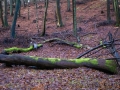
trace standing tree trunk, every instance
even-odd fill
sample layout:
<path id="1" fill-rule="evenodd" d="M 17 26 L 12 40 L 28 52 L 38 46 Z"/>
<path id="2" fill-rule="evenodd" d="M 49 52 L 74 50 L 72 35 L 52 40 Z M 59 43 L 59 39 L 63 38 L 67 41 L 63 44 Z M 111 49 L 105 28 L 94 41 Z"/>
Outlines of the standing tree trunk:
<path id="1" fill-rule="evenodd" d="M 8 27 L 7 14 L 7 0 L 4 0 L 4 5 L 3 12 L 3 16 L 4 26 L 3 24 L 4 27 Z"/>
<path id="2" fill-rule="evenodd" d="M 76 0 L 72 0 L 73 8 L 72 6 L 73 12 L 73 33 L 76 38 L 77 36 L 77 28 L 76 15 Z"/>
<path id="3" fill-rule="evenodd" d="M 21 0 L 20 0 L 20 4 L 19 7 L 20 5 L 19 10 L 19 14 L 18 14 L 20 18 L 21 14 Z"/>
<path id="4" fill-rule="evenodd" d="M 37 9 L 38 11 L 37 4 L 37 0 L 35 0 L 31 2 L 34 2 L 36 11 L 36 24 L 38 31 L 39 34 L 39 30 L 38 19 L 38 13 Z"/>
<path id="5" fill-rule="evenodd" d="M 114 0 L 114 6 L 116 17 L 116 26 L 120 26 L 120 12 L 119 7 L 118 0 Z"/>
<path id="6" fill-rule="evenodd" d="M 13 0 L 10 0 L 10 15 L 13 16 Z"/>
<path id="7" fill-rule="evenodd" d="M 60 0 L 56 0 L 56 8 L 57 20 L 57 25 L 58 27 L 62 27 L 63 25 L 61 15 L 60 4 Z"/>
<path id="8" fill-rule="evenodd" d="M 109 24 L 111 20 L 110 11 L 110 0 L 107 0 L 107 21 Z"/>
<path id="9" fill-rule="evenodd" d="M 25 0 L 21 0 L 21 3 L 24 8 L 26 7 L 25 2 Z"/>
<path id="10" fill-rule="evenodd" d="M 70 0 L 67 0 L 67 10 L 68 12 L 71 11 L 70 6 Z"/>
<path id="11" fill-rule="evenodd" d="M 46 27 L 46 22 L 47 12 L 49 0 L 44 1 L 46 2 L 45 6 L 46 4 L 45 9 L 44 16 L 43 27 L 41 36 L 44 36 L 45 35 Z"/>
<path id="12" fill-rule="evenodd" d="M 27 3 L 27 7 L 28 11 L 27 15 L 27 19 L 30 20 L 30 8 L 28 7 L 30 7 L 29 3 Z M 25 1 L 24 0 L 24 2 L 25 2 Z"/>
<path id="13" fill-rule="evenodd" d="M 3 15 L 3 10 L 2 5 L 2 1 L 0 1 L 0 16 L 2 24 L 2 26 L 4 26 Z"/>
<path id="14" fill-rule="evenodd" d="M 16 5 L 14 15 L 11 28 L 11 37 L 14 38 L 15 38 L 15 29 L 16 25 L 17 17 L 19 11 L 20 5 L 20 0 L 16 0 Z"/>

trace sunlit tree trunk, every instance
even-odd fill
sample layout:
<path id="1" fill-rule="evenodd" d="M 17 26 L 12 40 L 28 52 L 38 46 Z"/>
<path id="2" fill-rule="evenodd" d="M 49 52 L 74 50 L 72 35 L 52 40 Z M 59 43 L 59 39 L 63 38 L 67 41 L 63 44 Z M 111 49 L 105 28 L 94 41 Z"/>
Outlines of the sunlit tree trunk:
<path id="1" fill-rule="evenodd" d="M 41 36 L 44 36 L 45 35 L 46 27 L 46 19 L 48 6 L 49 0 L 46 0 L 46 4 L 44 5 L 46 5 L 44 15 L 43 27 Z"/>
<path id="2" fill-rule="evenodd" d="M 3 15 L 2 5 L 2 1 L 0 1 L 0 16 L 2 24 L 2 26 L 4 26 Z"/>
<path id="3" fill-rule="evenodd" d="M 56 8 L 57 20 L 57 25 L 58 27 L 62 27 L 63 25 L 61 15 L 60 2 L 60 0 L 56 0 Z"/>
<path id="4" fill-rule="evenodd" d="M 77 22 L 76 17 L 76 0 L 72 0 L 73 8 L 72 6 L 73 12 L 73 33 L 76 38 L 77 36 L 77 24 L 76 20 Z"/>
<path id="5" fill-rule="evenodd" d="M 71 11 L 70 8 L 70 0 L 67 0 L 67 11 Z"/>
<path id="6" fill-rule="evenodd" d="M 14 15 L 11 28 L 11 37 L 14 38 L 15 38 L 15 30 L 17 18 L 20 6 L 20 0 L 16 0 L 16 5 Z"/>
<path id="7" fill-rule="evenodd" d="M 4 5 L 3 12 L 3 16 L 4 26 L 3 24 L 4 27 L 8 27 L 7 14 L 7 0 L 4 0 Z"/>

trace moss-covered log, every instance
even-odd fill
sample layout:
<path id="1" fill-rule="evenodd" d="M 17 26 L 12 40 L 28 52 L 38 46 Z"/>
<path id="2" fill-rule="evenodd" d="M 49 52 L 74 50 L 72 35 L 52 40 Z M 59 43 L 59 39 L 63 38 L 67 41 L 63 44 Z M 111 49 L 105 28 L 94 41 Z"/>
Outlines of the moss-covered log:
<path id="1" fill-rule="evenodd" d="M 28 52 L 28 51 L 34 50 L 35 48 L 38 48 L 42 46 L 42 44 L 34 44 L 34 45 L 30 45 L 30 47 L 27 48 L 18 48 L 18 47 L 7 48 L 7 49 L 5 49 L 1 52 L 1 54 L 21 53 L 21 52 Z M 35 46 L 36 45 L 36 46 Z"/>
<path id="2" fill-rule="evenodd" d="M 36 67 L 49 69 L 54 68 L 75 68 L 79 67 L 84 66 L 96 69 L 107 71 L 111 73 L 117 73 L 117 65 L 115 61 L 113 60 L 104 60 L 94 59 L 88 58 L 72 59 L 67 59 L 51 58 L 43 58 L 31 56 L 15 55 L 6 55 L 0 54 L 0 63 L 5 63 L 11 65 L 21 65 L 32 66 L 36 66 Z"/>

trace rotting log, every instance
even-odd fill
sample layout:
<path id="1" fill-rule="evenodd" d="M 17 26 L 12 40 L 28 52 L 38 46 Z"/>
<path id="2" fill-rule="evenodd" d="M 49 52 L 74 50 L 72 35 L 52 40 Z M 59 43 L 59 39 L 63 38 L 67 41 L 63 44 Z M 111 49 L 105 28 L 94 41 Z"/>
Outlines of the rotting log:
<path id="1" fill-rule="evenodd" d="M 22 65 L 31 66 L 35 66 L 39 68 L 49 69 L 58 68 L 62 69 L 67 68 L 76 68 L 84 66 L 91 68 L 92 68 L 109 72 L 113 74 L 116 74 L 118 70 L 117 67 L 118 69 L 116 62 L 113 60 L 109 60 L 95 59 L 87 58 L 71 59 L 67 59 L 51 58 L 43 58 L 32 56 L 15 55 L 8 55 L 0 54 L 0 63 L 3 63 L 11 65 Z"/>

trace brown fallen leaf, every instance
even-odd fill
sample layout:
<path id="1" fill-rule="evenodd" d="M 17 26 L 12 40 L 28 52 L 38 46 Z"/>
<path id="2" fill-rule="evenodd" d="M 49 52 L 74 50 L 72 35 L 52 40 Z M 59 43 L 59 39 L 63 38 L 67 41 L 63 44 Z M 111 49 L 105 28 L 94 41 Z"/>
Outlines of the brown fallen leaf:
<path id="1" fill-rule="evenodd" d="M 42 84 L 38 84 L 40 85 L 37 85 L 30 90 L 44 90 L 44 85 Z"/>

